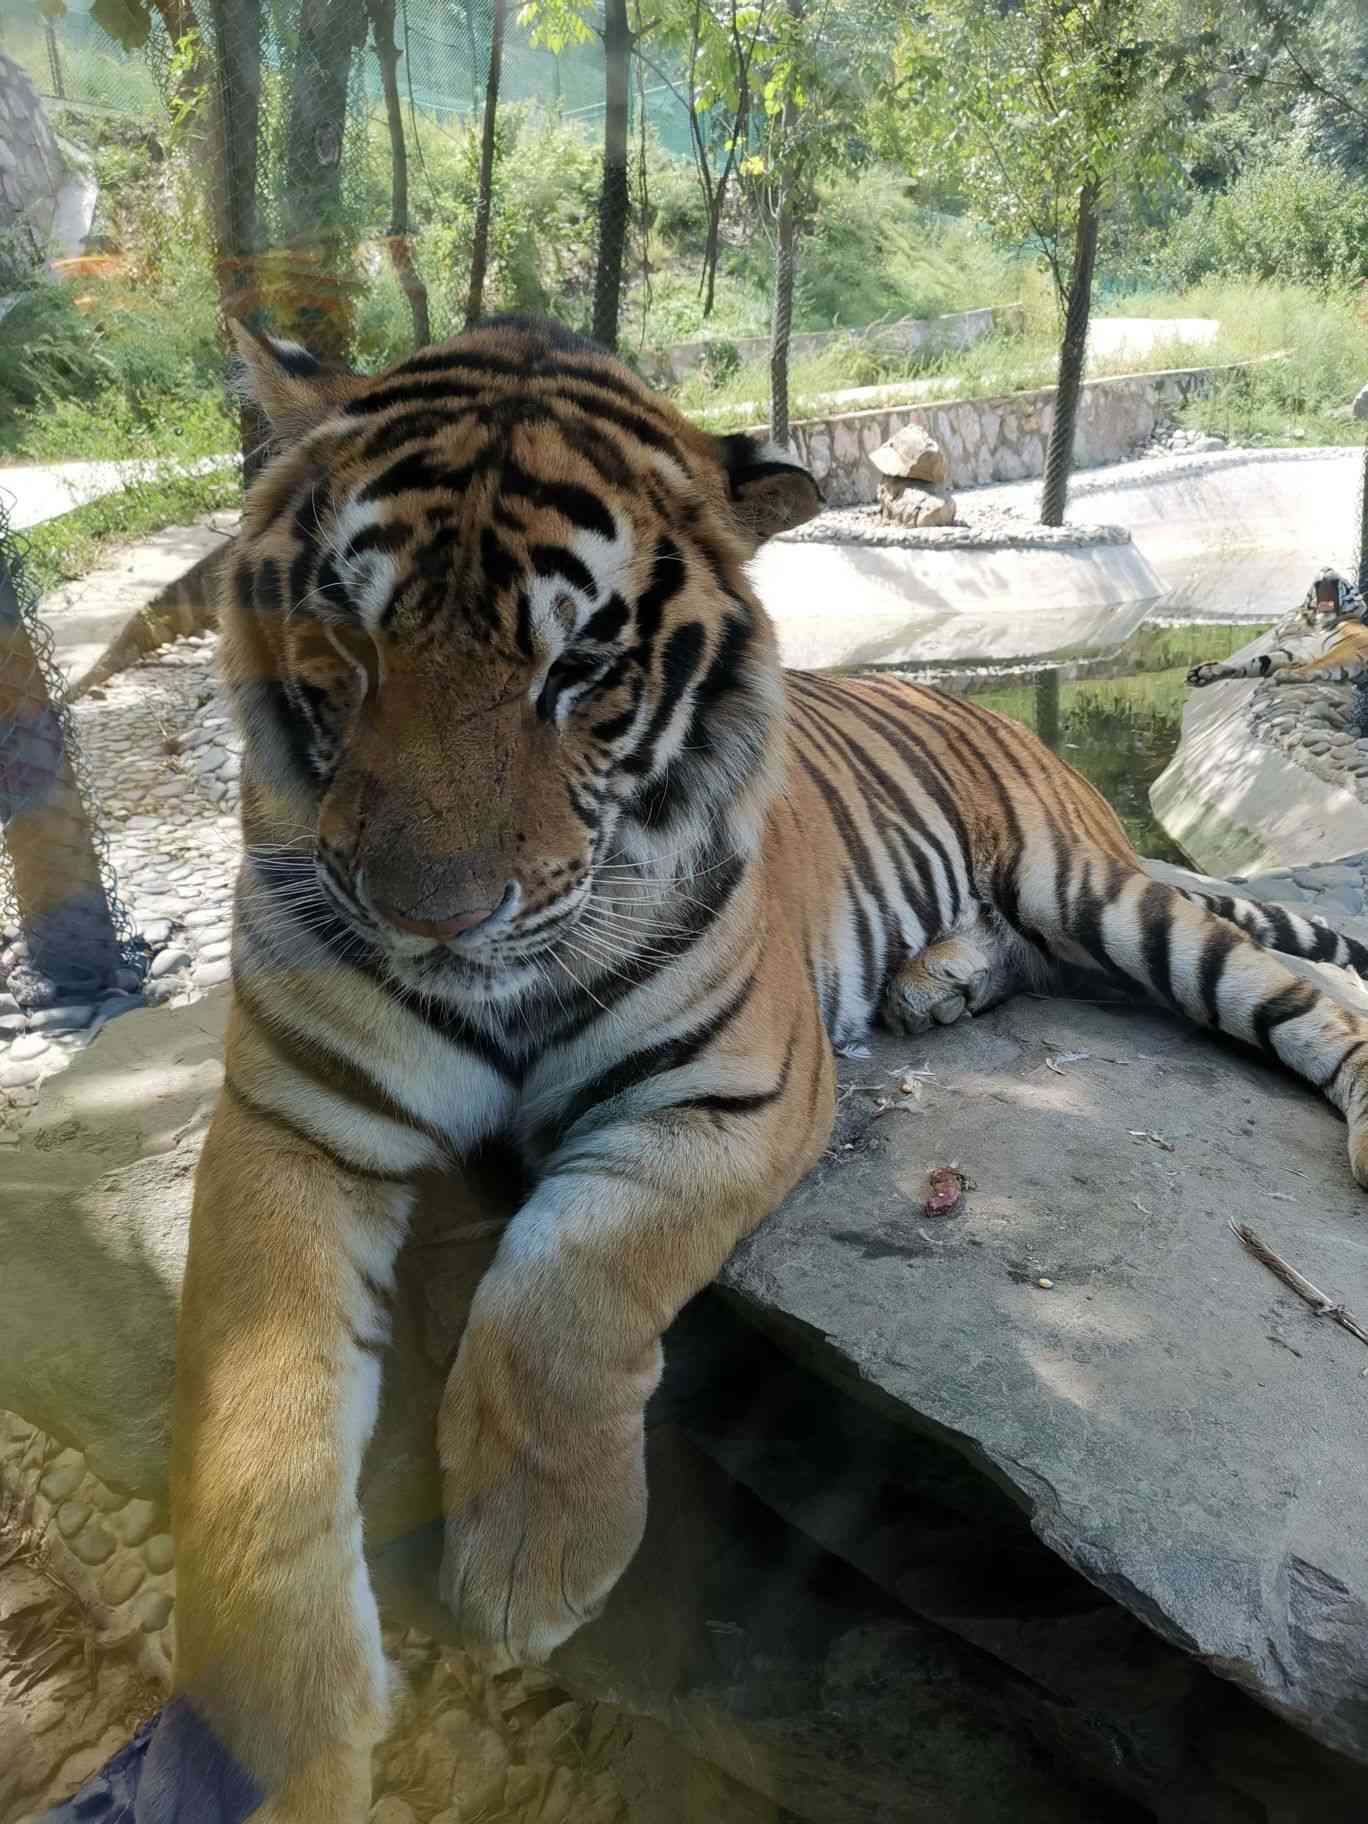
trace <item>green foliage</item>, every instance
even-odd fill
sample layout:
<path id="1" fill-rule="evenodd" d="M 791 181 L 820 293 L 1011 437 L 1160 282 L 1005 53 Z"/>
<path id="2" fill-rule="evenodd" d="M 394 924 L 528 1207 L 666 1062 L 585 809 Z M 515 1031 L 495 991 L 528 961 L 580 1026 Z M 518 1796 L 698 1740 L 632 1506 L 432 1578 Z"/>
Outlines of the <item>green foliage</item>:
<path id="1" fill-rule="evenodd" d="M 1155 262 L 1159 273 L 1174 284 L 1187 285 L 1213 275 L 1238 276 L 1330 287 L 1368 278 L 1368 181 L 1350 178 L 1312 150 L 1303 132 L 1252 156 L 1223 191 L 1199 199 L 1185 217 L 1173 224 Z"/>
<path id="2" fill-rule="evenodd" d="M 1034 242 L 1052 271 L 1061 304 L 1067 289 L 1068 253 L 1083 187 L 1090 188 L 1101 213 L 1171 177 L 1176 151 L 1187 130 L 1186 89 L 1209 50 L 1206 34 L 1179 31 L 1165 0 L 1025 0 L 1008 10 L 982 6 L 979 0 L 932 0 L 924 17 L 905 25 L 898 47 L 896 81 L 876 112 L 877 143 L 926 178 L 950 172 L 972 212 L 1010 243 Z"/>

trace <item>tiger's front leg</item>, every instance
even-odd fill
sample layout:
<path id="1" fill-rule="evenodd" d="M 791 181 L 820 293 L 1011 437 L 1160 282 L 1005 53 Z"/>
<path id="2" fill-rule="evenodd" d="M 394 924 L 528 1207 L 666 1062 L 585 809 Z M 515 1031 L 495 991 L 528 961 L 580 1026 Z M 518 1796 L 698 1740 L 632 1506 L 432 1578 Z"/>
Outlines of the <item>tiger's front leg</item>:
<path id="1" fill-rule="evenodd" d="M 231 1039 L 228 1079 L 199 1167 L 179 1334 L 172 1492 L 178 1575 L 175 1689 L 226 1748 L 234 1776 L 262 1801 L 252 1815 L 263 1824 L 360 1824 L 370 1808 L 370 1750 L 384 1728 L 388 1688 L 377 1615 L 364 1568 L 357 1488 L 362 1452 L 375 1418 L 392 1262 L 407 1220 L 410 1191 L 381 1171 L 360 1175 L 236 1090 Z M 206 1796 L 184 1802 L 212 1816 Z"/>
<path id="2" fill-rule="evenodd" d="M 640 1119 L 611 1122 L 571 1136 L 552 1159 L 534 1195 L 513 1220 L 476 1296 L 444 1397 L 438 1430 L 447 1513 L 442 1592 L 467 1636 L 507 1664 L 541 1660 L 597 1612 L 636 1551 L 645 1526 L 644 1409 L 660 1375 L 662 1334 L 685 1302 L 711 1280 L 742 1237 L 779 1203 L 819 1154 L 832 1123 L 834 1078 L 830 1049 L 814 1015 L 802 1044 L 756 1069 L 769 1085 L 756 1092 L 697 1097 Z"/>

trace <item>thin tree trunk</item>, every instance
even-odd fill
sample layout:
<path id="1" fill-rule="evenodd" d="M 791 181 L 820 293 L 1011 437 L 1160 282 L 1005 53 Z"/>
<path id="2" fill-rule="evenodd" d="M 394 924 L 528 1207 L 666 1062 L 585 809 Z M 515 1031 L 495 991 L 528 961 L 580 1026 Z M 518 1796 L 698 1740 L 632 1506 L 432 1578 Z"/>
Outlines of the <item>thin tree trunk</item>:
<path id="1" fill-rule="evenodd" d="M 1097 186 L 1089 180 L 1080 189 L 1074 252 L 1058 371 L 1054 411 L 1042 492 L 1041 524 L 1059 527 L 1064 523 L 1081 381 L 1084 369 L 1098 231 Z"/>
<path id="2" fill-rule="evenodd" d="M 395 0 L 368 0 L 373 40 L 380 68 L 391 148 L 392 176 L 388 251 L 395 274 L 407 298 L 413 323 L 415 348 L 421 349 L 432 342 L 428 294 L 414 260 L 409 240 L 408 162 L 398 81 L 398 67 L 401 55 L 395 36 Z"/>
<path id="3" fill-rule="evenodd" d="M 617 348 L 628 207 L 629 76 L 633 37 L 629 27 L 626 0 L 605 0 L 605 21 L 602 34 L 605 62 L 605 100 L 604 159 L 600 202 L 592 334 L 607 349 Z"/>
<path id="4" fill-rule="evenodd" d="M 211 186 L 216 245 L 216 271 L 220 305 L 225 321 L 236 319 L 259 328 L 261 316 L 257 240 L 257 190 L 261 71 L 261 31 L 260 0 L 209 0 L 215 43 L 216 79 L 211 86 L 211 137 L 216 149 Z M 249 485 L 266 461 L 270 433 L 266 419 L 254 402 L 243 397 L 238 404 L 243 486 Z"/>
<path id="5" fill-rule="evenodd" d="M 282 195 L 285 229 L 281 329 L 323 358 L 344 364 L 350 354 L 358 283 L 354 269 L 354 235 L 344 219 L 341 195 L 342 166 L 352 59 L 365 40 L 367 24 L 364 0 L 301 0 L 286 122 Z"/>
<path id="6" fill-rule="evenodd" d="M 793 177 L 785 171 L 780 177 L 778 195 L 774 293 L 770 356 L 770 438 L 782 448 L 788 448 L 790 443 L 789 400 L 789 363 L 794 285 L 796 269 L 797 230 L 793 204 Z"/>
<path id="7" fill-rule="evenodd" d="M 50 978 L 69 1000 L 111 987 L 121 956 L 99 862 L 64 739 L 62 719 L 50 699 L 4 553 L 0 549 L 0 837 L 8 858 L 29 968 L 35 976 Z M 23 1002 L 22 984 L 11 974 L 11 988 Z"/>
<path id="8" fill-rule="evenodd" d="M 1058 751 L 1060 743 L 1060 675 L 1057 668 L 1048 668 L 1037 672 L 1035 680 L 1035 731 L 1040 740 L 1053 751 Z"/>
<path id="9" fill-rule="evenodd" d="M 477 200 L 465 321 L 468 328 L 483 316 L 483 296 L 487 270 L 496 144 L 496 132 L 507 0 L 493 0 L 491 45 L 484 110 Z"/>

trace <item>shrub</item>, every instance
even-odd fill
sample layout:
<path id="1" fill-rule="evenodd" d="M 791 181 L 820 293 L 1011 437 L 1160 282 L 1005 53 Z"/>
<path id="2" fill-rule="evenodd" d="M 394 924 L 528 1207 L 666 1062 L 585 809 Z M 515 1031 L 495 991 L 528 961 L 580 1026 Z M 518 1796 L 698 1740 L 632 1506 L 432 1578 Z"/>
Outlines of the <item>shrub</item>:
<path id="1" fill-rule="evenodd" d="M 1170 284 L 1186 285 L 1216 274 L 1325 286 L 1368 278 L 1368 183 L 1348 176 L 1315 154 L 1299 133 L 1249 163 L 1225 190 L 1201 200 L 1172 228 L 1166 247 L 1159 249 L 1156 264 Z"/>

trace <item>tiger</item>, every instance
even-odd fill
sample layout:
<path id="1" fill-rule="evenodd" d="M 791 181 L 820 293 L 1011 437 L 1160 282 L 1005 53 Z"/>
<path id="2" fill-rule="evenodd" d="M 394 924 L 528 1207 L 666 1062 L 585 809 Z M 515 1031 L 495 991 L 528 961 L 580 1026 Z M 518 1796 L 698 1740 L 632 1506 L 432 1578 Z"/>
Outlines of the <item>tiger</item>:
<path id="1" fill-rule="evenodd" d="M 1359 590 L 1332 567 L 1320 570 L 1298 610 L 1277 631 L 1290 639 L 1300 633 L 1298 623 L 1316 636 L 1311 652 L 1305 650 L 1307 635 L 1300 635 L 1300 650 L 1290 644 L 1276 645 L 1245 660 L 1204 661 L 1189 669 L 1186 681 L 1191 688 L 1202 688 L 1216 682 L 1251 678 L 1270 679 L 1274 684 L 1335 683 L 1368 684 L 1368 608 Z"/>
<path id="2" fill-rule="evenodd" d="M 445 1515 L 441 1592 L 465 1637 L 498 1667 L 542 1660 L 601 1608 L 641 1542 L 647 1503 L 643 1417 L 672 1319 L 821 1156 L 834 1120 L 836 1050 L 858 1045 L 875 1020 L 911 1035 L 954 1024 L 1075 967 L 1253 1045 L 1318 1086 L 1347 1119 L 1351 1172 L 1368 1184 L 1368 1025 L 1273 954 L 1368 967 L 1364 946 L 1289 912 L 1151 879 L 1102 796 L 1030 733 L 973 701 L 893 679 L 788 671 L 745 565 L 763 543 L 821 511 L 819 486 L 789 451 L 755 436 L 709 434 L 597 345 L 539 318 L 497 318 L 368 376 L 321 364 L 303 348 L 237 327 L 245 386 L 272 426 L 273 456 L 253 484 L 223 588 L 220 667 L 245 742 L 225 1078 L 197 1171 L 178 1340 L 171 1478 L 178 1565 L 175 1702 L 223 1747 L 268 1824 L 356 1824 L 368 1814 L 371 1751 L 385 1725 L 390 1680 L 363 1549 L 357 1474 L 374 1421 L 413 1184 L 500 1137 L 520 1155 L 529 1187 L 474 1290 L 442 1398 L 435 1442 Z"/>

